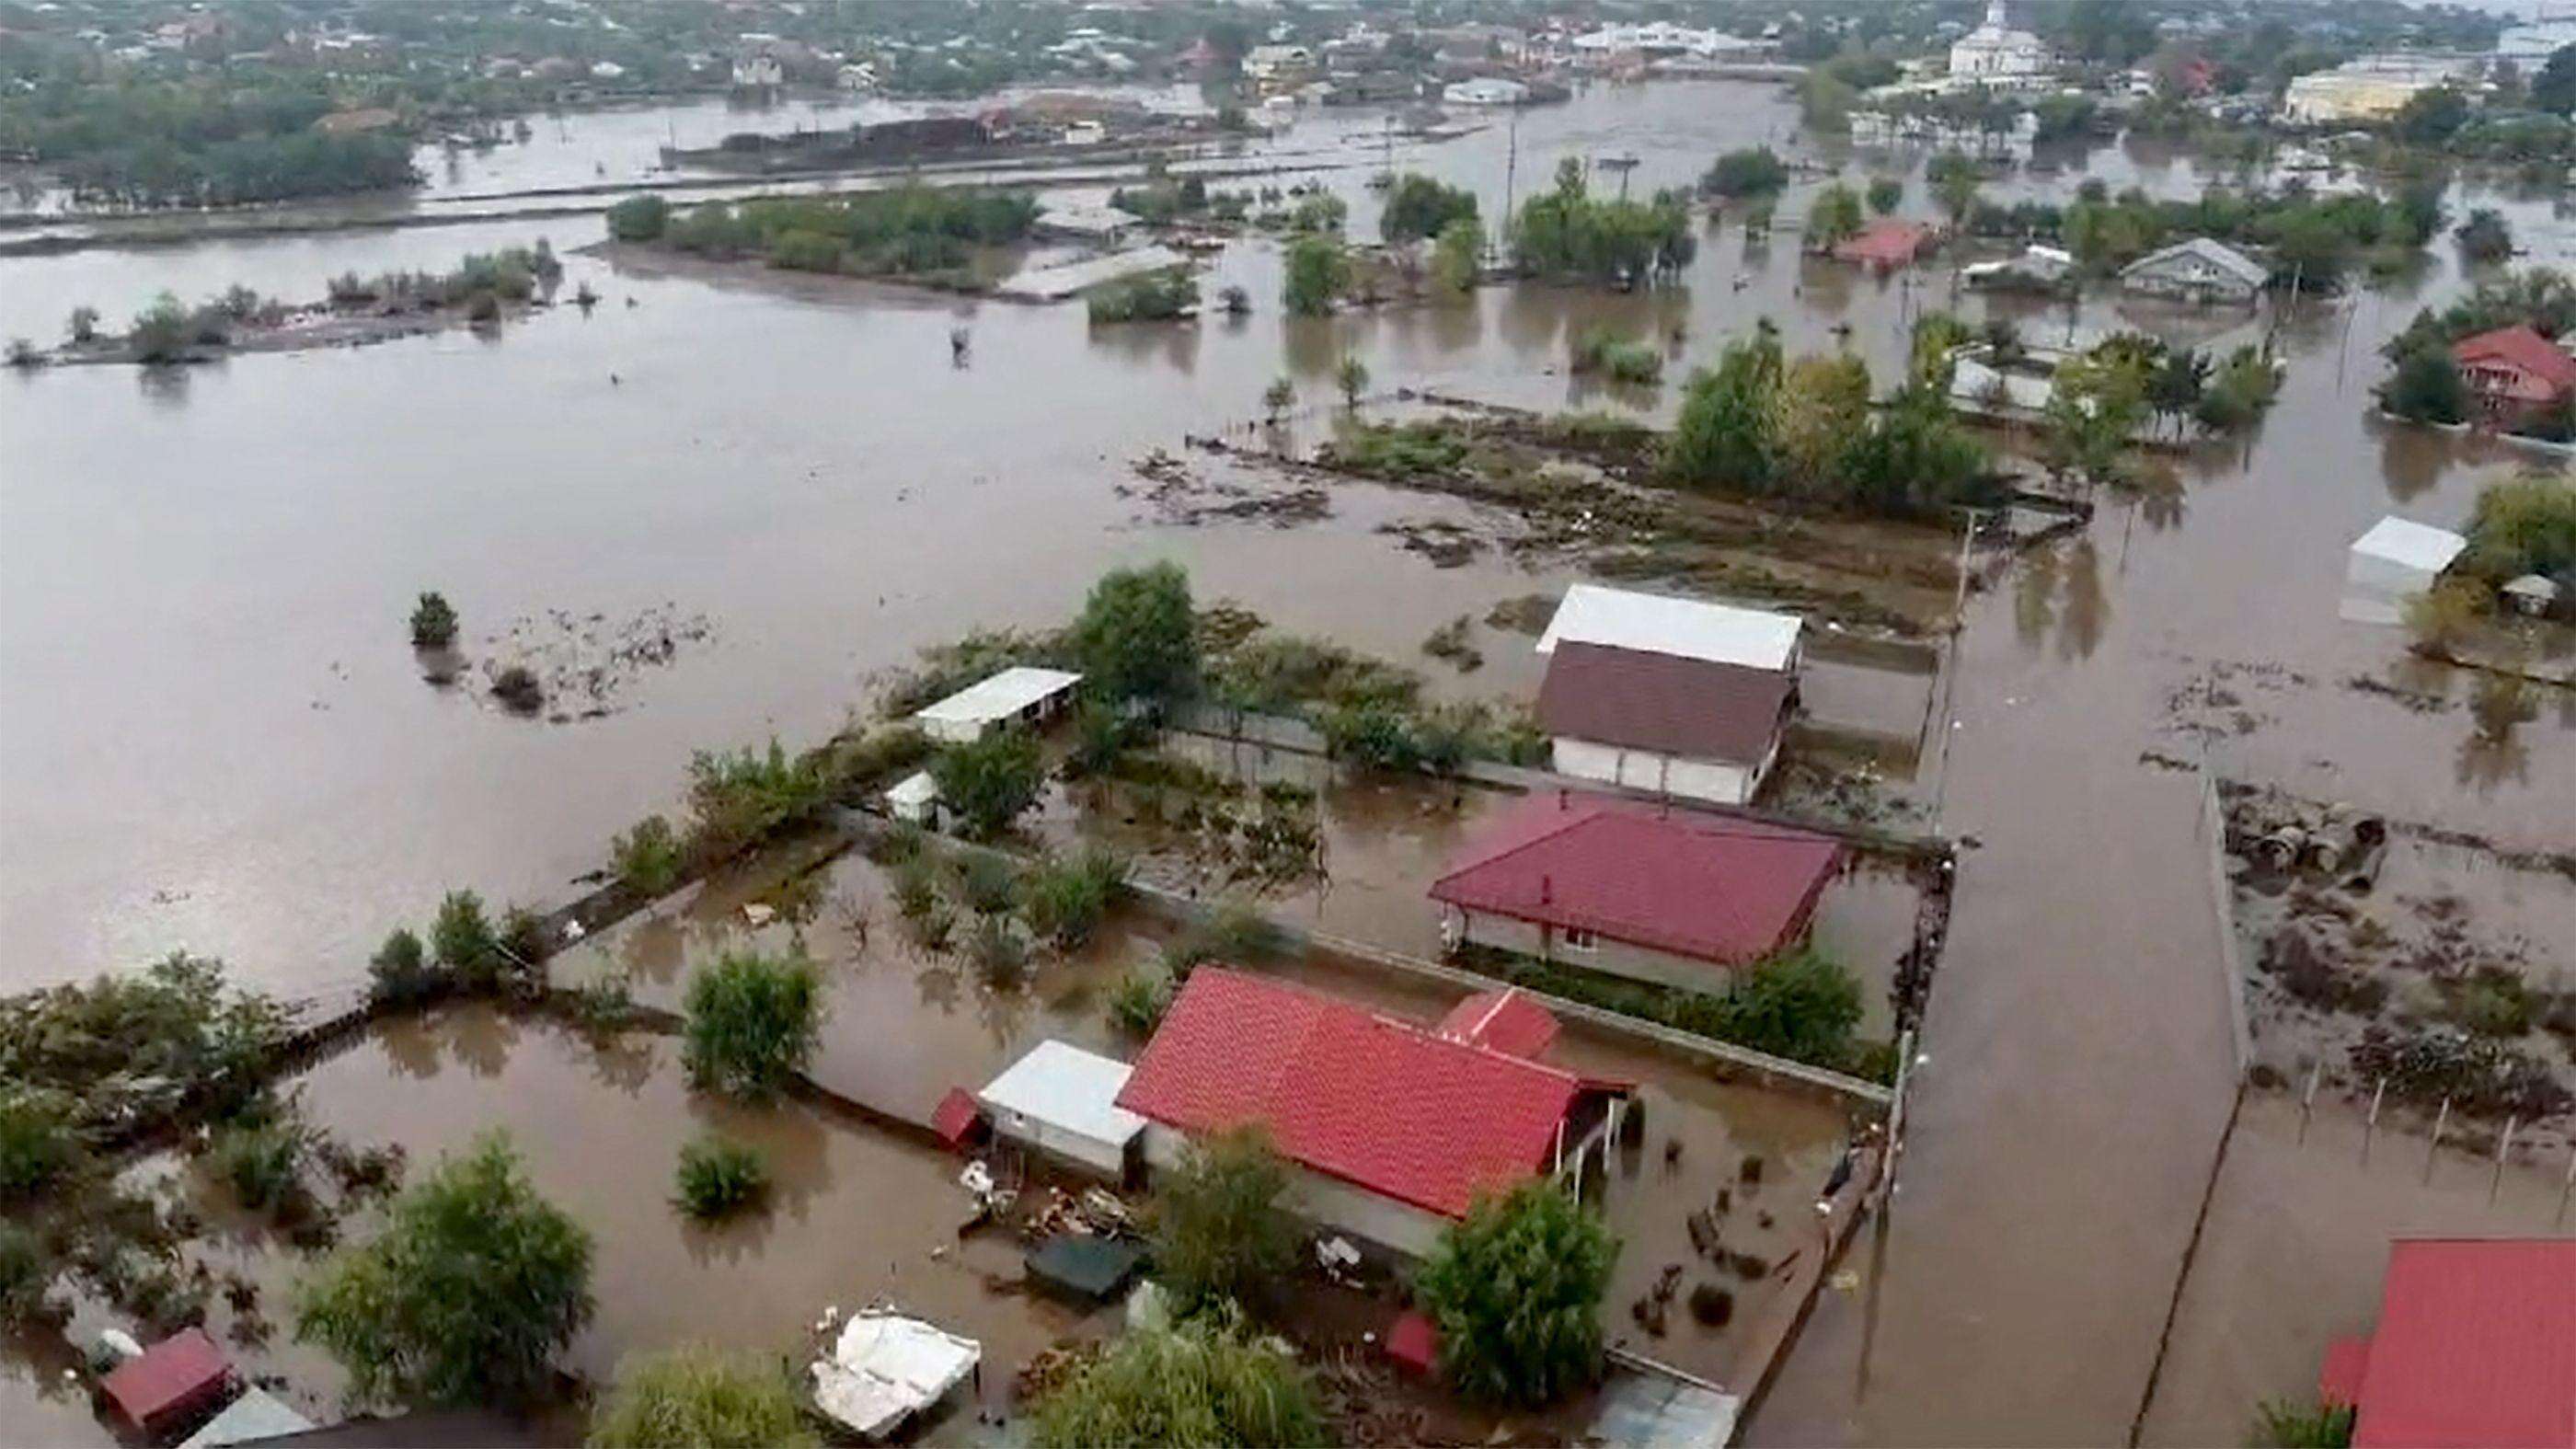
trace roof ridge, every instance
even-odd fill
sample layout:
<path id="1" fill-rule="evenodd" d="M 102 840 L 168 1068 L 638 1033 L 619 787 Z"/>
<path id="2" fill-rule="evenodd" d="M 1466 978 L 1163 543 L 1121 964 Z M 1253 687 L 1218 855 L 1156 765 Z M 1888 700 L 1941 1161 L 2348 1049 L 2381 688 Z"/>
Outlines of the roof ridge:
<path id="1" fill-rule="evenodd" d="M 1557 838 L 1578 825 L 1610 812 L 1607 806 L 1589 802 L 1564 823 L 1540 832 L 1503 850 L 1480 857 L 1472 863 L 1445 873 L 1433 882 L 1434 887 L 1442 883 L 1515 857 L 1536 846 Z"/>

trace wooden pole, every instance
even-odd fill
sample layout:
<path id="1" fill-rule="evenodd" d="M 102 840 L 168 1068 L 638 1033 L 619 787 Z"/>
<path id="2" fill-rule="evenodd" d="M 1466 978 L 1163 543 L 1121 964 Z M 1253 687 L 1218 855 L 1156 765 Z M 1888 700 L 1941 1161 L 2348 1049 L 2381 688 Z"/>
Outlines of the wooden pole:
<path id="1" fill-rule="evenodd" d="M 2491 1179 L 2489 1200 L 2492 1205 L 2500 1190 L 2501 1176 L 2508 1158 L 2512 1139 L 2518 1123 L 2518 1117 L 2509 1116 L 2499 1136 Z"/>
<path id="2" fill-rule="evenodd" d="M 2385 1079 L 2381 1078 L 2375 1089 L 2367 1119 L 2361 1162 L 2365 1168 L 2368 1164 L 2385 1089 Z"/>
<path id="3" fill-rule="evenodd" d="M 2447 1120 L 2451 1100 L 2446 1096 L 2441 1103 L 2426 1159 L 2423 1177 L 2424 1182 L 2429 1183 Z"/>

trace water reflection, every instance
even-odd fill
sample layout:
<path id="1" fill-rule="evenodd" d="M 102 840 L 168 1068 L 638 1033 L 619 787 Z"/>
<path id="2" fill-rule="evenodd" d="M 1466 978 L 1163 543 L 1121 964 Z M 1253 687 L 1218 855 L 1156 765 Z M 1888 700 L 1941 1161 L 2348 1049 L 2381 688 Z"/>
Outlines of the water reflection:
<path id="1" fill-rule="evenodd" d="M 134 369 L 137 392 L 155 410 L 175 411 L 185 406 L 190 396 L 195 365 L 143 366 Z"/>

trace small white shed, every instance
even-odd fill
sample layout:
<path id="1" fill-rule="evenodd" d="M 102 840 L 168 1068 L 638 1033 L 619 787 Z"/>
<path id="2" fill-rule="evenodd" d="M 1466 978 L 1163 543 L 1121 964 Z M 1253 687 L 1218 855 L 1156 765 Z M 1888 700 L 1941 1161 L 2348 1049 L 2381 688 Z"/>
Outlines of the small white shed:
<path id="1" fill-rule="evenodd" d="M 937 784 L 928 771 L 918 771 L 908 776 L 885 792 L 890 815 L 895 819 L 928 826 L 935 825 L 939 795 Z"/>
<path id="2" fill-rule="evenodd" d="M 2351 546 L 2341 616 L 2348 621 L 2375 624 L 2402 624 L 2407 603 L 2430 588 L 2467 545 L 2460 534 L 2390 515 L 2383 518 Z"/>
<path id="3" fill-rule="evenodd" d="M 914 718 L 932 739 L 945 743 L 964 743 L 978 739 L 995 726 L 1014 723 L 1037 724 L 1069 705 L 1081 674 L 1041 668 L 1021 666 L 1005 669 L 918 712 Z"/>
<path id="4" fill-rule="evenodd" d="M 1051 1039 L 1034 1048 L 976 1093 L 993 1123 L 995 1137 L 1017 1142 L 1112 1179 L 1124 1180 L 1136 1164 L 1146 1119 L 1116 1104 L 1133 1070 L 1129 1064 Z"/>

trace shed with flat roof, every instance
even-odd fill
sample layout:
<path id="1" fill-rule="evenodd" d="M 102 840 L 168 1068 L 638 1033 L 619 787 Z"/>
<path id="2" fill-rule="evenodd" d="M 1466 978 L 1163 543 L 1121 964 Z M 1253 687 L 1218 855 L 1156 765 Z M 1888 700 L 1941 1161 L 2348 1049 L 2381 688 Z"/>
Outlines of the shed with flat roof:
<path id="1" fill-rule="evenodd" d="M 1131 1078 L 1131 1065 L 1053 1039 L 1040 1043 L 976 1093 L 998 1138 L 1018 1142 L 1098 1174 L 1122 1181 L 1136 1164 L 1146 1119 L 1120 1106 L 1116 1100 Z"/>
<path id="2" fill-rule="evenodd" d="M 2361 623 L 2402 624 L 2406 607 L 2414 597 L 2427 592 L 2467 545 L 2460 534 L 2390 515 L 2383 518 L 2351 546 L 2348 559 L 2347 585 L 2341 611 L 2344 619 Z"/>
<path id="3" fill-rule="evenodd" d="M 932 739 L 949 744 L 975 741 L 997 726 L 1012 724 L 1037 724 L 1065 709 L 1082 677 L 1079 673 L 1015 665 L 920 710 L 913 718 Z"/>

